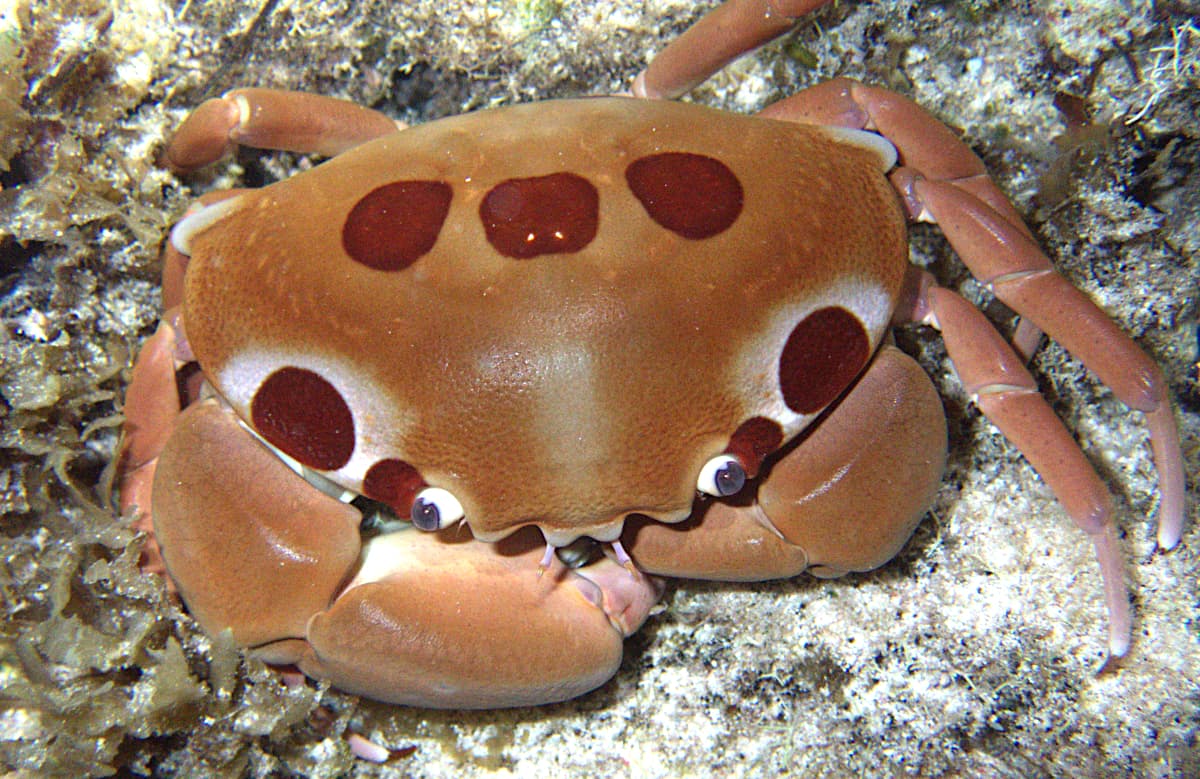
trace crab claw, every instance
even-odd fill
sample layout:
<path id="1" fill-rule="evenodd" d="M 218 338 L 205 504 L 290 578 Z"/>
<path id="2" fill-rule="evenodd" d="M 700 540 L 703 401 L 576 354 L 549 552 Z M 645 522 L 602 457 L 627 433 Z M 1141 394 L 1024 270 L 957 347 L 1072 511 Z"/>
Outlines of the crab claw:
<path id="1" fill-rule="evenodd" d="M 940 483 L 946 452 L 946 427 L 940 400 L 928 377 L 914 360 L 892 346 L 884 346 L 852 389 L 835 405 L 809 435 L 772 464 L 752 500 L 738 504 L 716 501 L 707 504 L 684 522 L 674 526 L 638 520 L 628 521 L 622 538 L 639 569 L 655 574 L 735 581 L 751 581 L 792 577 L 805 570 L 822 578 L 875 568 L 891 559 L 908 540 Z"/>
<path id="2" fill-rule="evenodd" d="M 540 553 L 537 531 L 490 545 L 413 532 L 394 533 L 369 542 L 359 576 L 328 611 L 313 616 L 308 628 L 309 648 L 297 663 L 310 676 L 333 679 L 339 688 L 391 702 L 434 707 L 483 708 L 538 704 L 569 699 L 601 685 L 616 672 L 622 657 L 622 639 L 638 628 L 660 593 L 657 586 L 632 581 L 625 570 L 605 558 L 576 574 L 556 560 L 543 577 L 533 575 Z"/>
<path id="3" fill-rule="evenodd" d="M 358 512 L 310 486 L 240 428 L 231 414 L 212 400 L 185 409 L 159 461 L 155 481 L 155 524 L 168 569 L 195 618 L 213 634 L 229 628 L 236 641 L 270 662 L 294 663 L 311 676 L 328 679 L 338 688 L 384 701 L 438 708 L 490 708 L 539 704 L 568 699 L 599 686 L 614 674 L 621 660 L 623 638 L 638 628 L 661 593 L 661 585 L 650 577 L 634 577 L 607 559 L 571 571 L 555 558 L 544 577 L 534 576 L 542 542 L 535 530 L 487 545 L 454 528 L 434 534 L 400 530 L 360 544 Z"/>

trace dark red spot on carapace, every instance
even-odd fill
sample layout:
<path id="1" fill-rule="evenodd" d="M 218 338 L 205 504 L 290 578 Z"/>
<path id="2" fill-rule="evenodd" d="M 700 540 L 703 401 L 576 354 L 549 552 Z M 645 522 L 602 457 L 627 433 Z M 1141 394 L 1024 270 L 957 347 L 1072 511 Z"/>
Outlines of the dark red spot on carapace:
<path id="1" fill-rule="evenodd" d="M 284 367 L 271 374 L 258 388 L 251 403 L 251 421 L 254 427 L 268 442 L 306 466 L 319 470 L 337 470 L 348 462 L 355 444 L 354 425 L 350 409 L 338 391 L 325 379 L 313 371 L 295 367 Z"/>
<path id="2" fill-rule="evenodd" d="M 685 238 L 695 240 L 711 237 L 729 228 L 740 215 L 743 204 L 743 189 L 736 175 L 725 164 L 714 158 L 693 153 L 667 152 L 639 158 L 626 168 L 626 180 L 632 192 L 655 222 Z"/>
<path id="3" fill-rule="evenodd" d="M 765 457 L 778 449 L 783 439 L 783 431 L 779 422 L 757 415 L 743 422 L 734 433 L 725 452 L 737 458 L 750 479 L 755 477 Z"/>
<path id="4" fill-rule="evenodd" d="M 503 256 L 519 259 L 527 259 L 545 254 L 577 252 L 587 246 L 596 235 L 599 221 L 599 195 L 594 185 L 586 179 L 575 174 L 564 172 L 537 177 L 506 180 L 493 187 L 481 202 L 479 212 L 488 240 Z"/>
<path id="5" fill-rule="evenodd" d="M 370 268 L 383 271 L 397 271 L 405 269 L 433 248 L 446 218 L 452 197 L 452 188 L 444 181 L 405 180 L 382 185 L 362 197 L 353 207 L 347 216 L 342 229 L 342 247 L 352 259 Z"/>
<path id="6" fill-rule="evenodd" d="M 833 306 L 815 310 L 795 326 L 784 347 L 779 361 L 779 377 L 783 397 L 788 407 L 796 413 L 809 414 L 819 411 L 835 399 L 861 371 L 869 356 L 869 339 L 866 330 L 855 315 L 843 308 Z"/>
<path id="7" fill-rule="evenodd" d="M 367 497 L 389 505 L 394 509 L 399 516 L 407 517 L 411 511 L 413 501 L 417 493 L 427 485 L 416 469 L 407 462 L 397 459 L 383 459 L 372 465 L 365 475 L 362 485 L 362 491 Z"/>

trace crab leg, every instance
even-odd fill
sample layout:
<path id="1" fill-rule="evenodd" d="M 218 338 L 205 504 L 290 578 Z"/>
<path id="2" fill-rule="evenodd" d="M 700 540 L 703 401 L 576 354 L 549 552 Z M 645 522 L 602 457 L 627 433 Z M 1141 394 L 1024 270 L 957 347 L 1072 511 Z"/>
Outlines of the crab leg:
<path id="1" fill-rule="evenodd" d="M 636 77 L 632 89 L 634 97 L 673 98 L 682 95 L 718 71 L 735 58 L 787 32 L 799 17 L 828 4 L 829 0 L 729 0 L 707 14 L 654 57 L 644 71 Z"/>
<path id="2" fill-rule="evenodd" d="M 182 406 L 195 400 L 199 393 L 198 378 L 185 377 L 180 385 L 180 364 L 192 359 L 180 326 L 179 308 L 183 299 L 183 286 L 188 257 L 168 241 L 162 252 L 162 296 L 165 312 L 157 330 L 146 342 L 137 355 L 123 410 L 125 417 L 118 454 L 119 507 L 122 512 L 135 511 L 132 527 L 147 534 L 141 561 L 142 569 L 154 573 L 165 573 L 150 511 L 152 487 L 157 460 L 171 433 Z M 246 190 L 234 189 L 203 194 L 191 209 L 197 210 L 234 196 Z"/>
<path id="3" fill-rule="evenodd" d="M 799 121 L 816 120 L 877 131 L 896 144 L 903 166 L 893 171 L 891 178 L 912 218 L 936 222 L 972 273 L 994 291 L 997 297 L 1054 338 L 1098 376 L 1125 404 L 1146 414 L 1162 497 L 1160 502 L 1158 544 L 1166 550 L 1178 544 L 1183 518 L 1183 467 L 1178 432 L 1165 380 L 1157 366 L 1104 312 L 1054 270 L 1013 207 L 986 174 L 980 161 L 952 132 L 915 103 L 888 90 L 865 86 L 847 79 L 837 79 L 772 105 L 762 115 Z M 1085 515 L 1073 515 L 1083 528 L 1092 527 Z M 1058 494 L 1068 506 L 1075 499 Z"/>
<path id="4" fill-rule="evenodd" d="M 175 347 L 176 337 L 174 328 L 164 319 L 154 334 L 143 346 L 134 365 L 132 380 L 126 394 L 124 408 L 125 420 L 118 452 L 119 508 L 122 513 L 134 512 L 133 528 L 148 535 L 140 558 L 143 569 L 154 573 L 165 574 L 165 568 L 153 530 L 150 502 L 157 461 L 180 412 L 180 399 L 176 384 Z"/>
<path id="5" fill-rule="evenodd" d="M 1088 297 L 1055 271 L 1035 244 L 1002 219 L 986 203 L 944 182 L 916 179 L 913 188 L 973 274 L 993 290 L 997 297 L 1050 335 L 1108 385 L 1123 403 L 1145 414 L 1160 484 L 1159 547 L 1171 549 L 1180 541 L 1183 518 L 1183 465 L 1178 431 L 1165 380 L 1158 366 Z"/>
<path id="6" fill-rule="evenodd" d="M 164 162 L 178 172 L 194 170 L 218 160 L 236 145 L 333 156 L 363 143 L 404 128 L 404 124 L 375 111 L 344 100 L 297 92 L 256 88 L 234 90 L 205 102 L 191 113 L 178 129 L 164 152 Z"/>
<path id="7" fill-rule="evenodd" d="M 1124 583 L 1122 557 L 1116 540 L 1111 499 L 1107 489 L 1070 434 L 1043 396 L 1022 361 L 976 307 L 951 290 L 934 286 L 925 271 L 913 271 L 926 278 L 916 309 L 917 315 L 924 314 L 923 321 L 940 329 L 954 367 L 970 398 L 990 421 L 1019 449 L 1057 497 L 1077 526 L 1090 536 L 1100 565 L 1109 617 L 1109 650 L 1112 657 L 1122 657 L 1128 652 L 1132 622 L 1128 594 Z"/>

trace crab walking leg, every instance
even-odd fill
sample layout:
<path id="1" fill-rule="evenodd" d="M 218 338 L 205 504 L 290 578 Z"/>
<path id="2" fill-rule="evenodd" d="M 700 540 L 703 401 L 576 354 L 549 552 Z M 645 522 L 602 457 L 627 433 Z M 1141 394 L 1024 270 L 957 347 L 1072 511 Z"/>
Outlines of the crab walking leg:
<path id="1" fill-rule="evenodd" d="M 632 89 L 633 96 L 648 98 L 674 98 L 686 93 L 741 55 L 776 38 L 791 29 L 797 18 L 827 4 L 831 0 L 728 0 L 706 15 L 663 49 L 635 79 Z"/>
<path id="2" fill-rule="evenodd" d="M 1042 394 L 1021 360 L 977 308 L 954 292 L 931 285 L 926 291 L 926 322 L 940 329 L 951 361 L 970 398 L 1010 441 L 1014 443 L 1054 493 L 1078 527 L 1092 539 L 1101 570 L 1109 619 L 1109 649 L 1111 657 L 1123 657 L 1129 649 L 1132 621 L 1128 594 L 1124 582 L 1122 556 L 1115 535 L 1111 499 L 1106 487 Z"/>
<path id="3" fill-rule="evenodd" d="M 404 128 L 404 124 L 375 111 L 344 100 L 291 91 L 256 88 L 235 89 L 220 97 L 208 100 L 192 111 L 176 132 L 164 152 L 164 162 L 177 171 L 195 170 L 218 160 L 236 145 L 333 156 L 366 142 Z"/>
<path id="4" fill-rule="evenodd" d="M 991 288 L 998 298 L 1040 327 L 1099 377 L 1124 404 L 1145 414 L 1159 480 L 1160 494 L 1158 544 L 1163 549 L 1173 548 L 1181 538 L 1183 520 L 1184 470 L 1178 429 L 1164 376 L 1158 366 L 1085 294 L 1056 272 L 1036 245 L 977 197 L 943 182 L 916 178 L 913 188 L 972 273 Z"/>
<path id="5" fill-rule="evenodd" d="M 709 502 L 685 522 L 675 525 L 630 519 L 622 536 L 639 570 L 664 575 L 734 581 L 754 581 L 795 576 L 806 569 L 820 578 L 873 569 L 891 559 L 902 547 L 932 502 L 943 475 L 946 453 L 946 425 L 940 398 L 928 377 L 912 358 L 890 345 L 883 346 L 860 379 L 795 448 L 781 456 L 761 478 L 757 493 L 749 503 Z"/>
<path id="6" fill-rule="evenodd" d="M 152 486 L 159 456 L 167 441 L 180 411 L 180 398 L 176 383 L 175 349 L 176 335 L 174 329 L 165 319 L 143 346 L 134 364 L 132 379 L 125 398 L 122 437 L 118 452 L 119 506 L 122 513 L 136 512 L 132 527 L 148 536 L 142 552 L 141 564 L 144 570 L 161 574 L 165 569 L 154 531 L 150 508 Z"/>
<path id="7" fill-rule="evenodd" d="M 989 178 L 980 160 L 944 125 L 911 100 L 884 89 L 862 85 L 848 79 L 836 79 L 769 106 L 761 115 L 775 118 L 822 122 L 878 131 L 896 145 L 903 166 L 890 175 L 911 217 L 937 223 L 972 274 L 990 287 L 997 297 L 1061 344 L 1106 383 L 1121 401 L 1146 415 L 1160 486 L 1158 544 L 1166 550 L 1176 545 L 1182 533 L 1184 478 L 1179 436 L 1164 377 L 1156 364 L 1089 298 L 1056 272 L 1009 201 Z M 1025 354 L 1034 340 L 1027 329 L 1020 334 L 1018 347 Z"/>
<path id="8" fill-rule="evenodd" d="M 156 528 L 170 573 L 191 613 L 211 634 L 229 629 L 235 641 L 270 662 L 298 664 L 307 674 L 331 680 L 337 687 L 385 701 L 434 707 L 483 708 L 547 703 L 580 695 L 609 679 L 620 663 L 623 638 L 639 628 L 661 593 L 661 585 L 648 577 L 635 577 L 607 560 L 570 572 L 556 559 L 541 579 L 530 574 L 539 551 L 536 530 L 491 546 L 451 528 L 437 535 L 403 530 L 360 544 L 358 511 L 312 487 L 242 429 L 231 412 L 210 398 L 184 409 L 158 462 L 154 508 Z"/>
<path id="9" fill-rule="evenodd" d="M 183 283 L 188 257 L 167 241 L 162 252 L 162 293 L 164 314 L 158 328 L 138 352 L 125 401 L 121 443 L 118 451 L 119 509 L 136 512 L 132 527 L 147 534 L 140 563 L 144 571 L 162 575 L 165 571 L 151 513 L 152 486 L 159 455 L 166 444 L 181 409 L 181 401 L 186 404 L 198 396 L 198 379 L 185 378 L 181 387 L 179 371 L 181 364 L 192 359 L 179 325 L 179 308 L 183 299 Z M 234 189 L 207 193 L 199 198 L 189 214 L 246 190 Z"/>

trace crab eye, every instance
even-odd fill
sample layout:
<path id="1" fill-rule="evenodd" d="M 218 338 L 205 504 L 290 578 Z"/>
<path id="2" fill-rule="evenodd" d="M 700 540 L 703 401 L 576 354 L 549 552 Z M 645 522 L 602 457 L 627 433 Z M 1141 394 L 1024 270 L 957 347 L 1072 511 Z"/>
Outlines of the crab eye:
<path id="1" fill-rule="evenodd" d="M 710 459 L 703 467 L 700 472 L 697 483 L 697 487 L 700 491 L 715 497 L 725 497 L 733 495 L 740 491 L 744 485 L 746 480 L 745 471 L 737 459 L 729 455 L 725 454 Z"/>
<path id="2" fill-rule="evenodd" d="M 411 513 L 411 519 L 414 526 L 423 531 L 435 531 L 446 527 L 462 518 L 465 514 L 461 503 L 448 491 L 435 487 L 429 487 L 418 493 L 414 500 Z"/>

